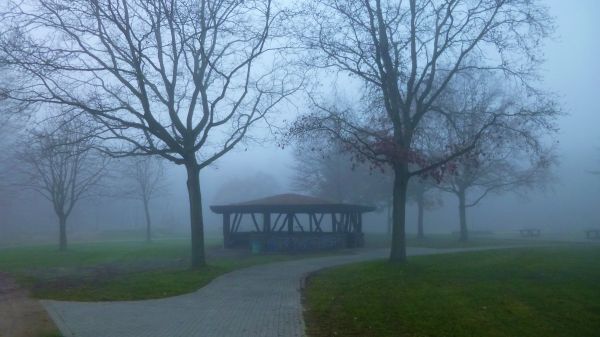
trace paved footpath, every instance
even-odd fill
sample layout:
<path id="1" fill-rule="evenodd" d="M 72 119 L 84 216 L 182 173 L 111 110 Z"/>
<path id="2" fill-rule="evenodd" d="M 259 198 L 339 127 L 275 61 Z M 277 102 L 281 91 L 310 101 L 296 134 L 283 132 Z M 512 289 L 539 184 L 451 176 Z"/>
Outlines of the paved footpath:
<path id="1" fill-rule="evenodd" d="M 389 253 L 385 250 L 372 250 L 351 255 L 333 256 L 298 260 L 261 265 L 242 269 L 220 276 L 204 287 L 190 294 L 155 300 L 112 302 L 81 302 L 41 301 L 65 337 L 260 337 L 283 337 L 304 336 L 304 325 L 302 311 L 300 289 L 304 276 L 311 272 L 333 266 L 385 257 Z M 408 250 L 408 255 L 421 255 L 453 252 L 460 250 L 415 249 Z"/>

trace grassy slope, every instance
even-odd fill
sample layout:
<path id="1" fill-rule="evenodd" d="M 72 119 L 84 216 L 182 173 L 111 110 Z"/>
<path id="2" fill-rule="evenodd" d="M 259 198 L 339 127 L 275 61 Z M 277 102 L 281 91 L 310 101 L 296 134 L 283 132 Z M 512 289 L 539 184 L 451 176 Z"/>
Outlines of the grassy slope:
<path id="1" fill-rule="evenodd" d="M 600 247 L 589 247 L 528 248 L 412 258 L 409 264 L 401 267 L 393 266 L 381 261 L 351 265 L 325 271 L 311 279 L 305 295 L 309 310 L 306 314 L 310 336 L 521 336 L 598 336 L 600 326 Z"/>
<path id="2" fill-rule="evenodd" d="M 217 258 L 209 260 L 209 266 L 199 270 L 188 270 L 189 244 L 187 240 L 166 240 L 151 243 L 135 242 L 115 242 L 72 244 L 67 252 L 58 252 L 55 246 L 36 246 L 6 249 L 0 250 L 0 271 L 5 271 L 15 275 L 21 284 L 31 289 L 35 297 L 49 299 L 88 301 L 115 300 L 133 300 L 166 297 L 190 292 L 200 288 L 221 274 L 246 266 L 295 258 L 300 256 L 273 255 Z"/>
<path id="3" fill-rule="evenodd" d="M 566 244 L 563 242 L 550 241 L 543 238 L 526 239 L 518 238 L 512 238 L 500 237 L 492 235 L 486 236 L 471 236 L 468 241 L 464 242 L 459 241 L 457 236 L 446 234 L 429 234 L 423 239 L 419 239 L 414 235 L 407 235 L 407 246 L 412 247 L 421 247 L 445 249 L 446 248 L 468 248 L 479 247 L 502 246 L 530 246 L 554 244 Z M 388 247 L 390 246 L 391 239 L 389 235 L 382 233 L 368 233 L 365 239 L 367 247 L 375 248 Z"/>
<path id="4" fill-rule="evenodd" d="M 125 262 L 146 259 L 171 259 L 184 257 L 188 251 L 188 242 L 183 240 L 165 240 L 148 244 L 144 242 L 126 241 L 121 242 L 115 241 L 111 242 L 83 243 L 71 244 L 66 252 L 59 252 L 55 245 L 26 246 L 15 248 L 0 249 L 0 270 L 11 272 L 53 267 L 62 268 L 83 267 L 96 265 L 104 263 Z"/>
<path id="5" fill-rule="evenodd" d="M 55 245 L 35 246 L 4 249 L 0 249 L 0 271 L 6 271 L 15 275 L 23 285 L 31 289 L 37 298 L 89 301 L 108 300 L 131 300 L 166 297 L 190 292 L 200 288 L 216 277 L 231 270 L 256 264 L 280 261 L 304 256 L 273 255 L 238 257 L 222 257 L 209 260 L 209 266 L 201 270 L 188 270 L 189 241 L 184 239 L 157 240 L 150 244 L 137 241 L 113 241 L 70 244 L 68 252 L 58 252 Z M 475 239 L 467 243 L 459 243 L 451 236 L 430 236 L 425 240 L 409 239 L 409 245 L 440 248 L 508 244 L 506 240 L 488 239 Z M 374 248 L 386 247 L 390 244 L 387 235 L 369 234 L 366 239 L 369 247 Z M 220 246 L 220 240 L 208 239 L 207 247 Z"/>

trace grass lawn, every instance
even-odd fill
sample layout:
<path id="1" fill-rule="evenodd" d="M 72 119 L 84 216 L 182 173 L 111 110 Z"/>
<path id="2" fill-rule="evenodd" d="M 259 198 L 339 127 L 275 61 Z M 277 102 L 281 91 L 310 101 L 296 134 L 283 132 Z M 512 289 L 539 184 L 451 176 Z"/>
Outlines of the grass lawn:
<path id="1" fill-rule="evenodd" d="M 362 336 L 366 337 L 387 336 L 520 336 L 600 336 L 600 246 L 572 246 L 568 247 L 526 248 L 432 256 L 412 257 L 408 265 L 394 266 L 382 261 L 350 265 L 324 271 L 311 278 L 305 291 L 306 317 L 309 336 Z"/>
<path id="2" fill-rule="evenodd" d="M 49 299 L 87 301 L 120 300 L 132 300 L 167 297 L 191 292 L 200 288 L 221 274 L 240 268 L 257 264 L 286 260 L 303 257 L 299 255 L 269 255 L 243 256 L 235 255 L 209 258 L 207 267 L 199 270 L 189 270 L 189 240 L 163 240 L 151 243 L 139 242 L 112 242 L 71 244 L 67 252 L 58 252 L 55 245 L 23 247 L 6 249 L 0 249 L 0 270 L 14 275 L 21 285 L 31 290 L 33 295 L 38 298 Z M 219 244 L 215 242 L 208 242 L 208 248 Z"/>
<path id="3" fill-rule="evenodd" d="M 457 236 L 449 234 L 428 234 L 425 238 L 419 239 L 414 235 L 407 235 L 407 246 L 412 247 L 437 248 L 439 249 L 456 248 L 470 248 L 479 247 L 502 246 L 516 246 L 520 245 L 527 246 L 545 245 L 552 244 L 562 244 L 559 242 L 555 242 L 543 239 L 529 239 L 509 238 L 492 235 L 484 236 L 478 236 L 474 235 L 470 237 L 468 241 L 464 242 L 459 241 Z M 366 246 L 372 248 L 378 248 L 389 247 L 391 240 L 390 235 L 383 233 L 366 233 L 365 238 Z"/>

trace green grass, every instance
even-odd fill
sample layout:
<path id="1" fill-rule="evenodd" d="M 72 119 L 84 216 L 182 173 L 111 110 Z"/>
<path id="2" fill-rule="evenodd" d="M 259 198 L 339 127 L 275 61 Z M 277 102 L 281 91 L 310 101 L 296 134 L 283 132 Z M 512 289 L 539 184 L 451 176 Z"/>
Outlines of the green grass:
<path id="1" fill-rule="evenodd" d="M 208 266 L 201 269 L 192 270 L 186 267 L 162 268 L 155 270 L 120 273 L 99 278 L 89 277 L 68 277 L 62 278 L 57 281 L 49 281 L 42 278 L 22 277 L 20 282 L 31 289 L 36 298 L 79 301 L 102 301 L 135 300 L 158 298 L 173 296 L 192 292 L 204 286 L 217 277 L 225 273 L 241 268 L 258 264 L 287 260 L 291 256 L 271 255 L 266 256 L 246 257 L 238 259 L 217 259 L 210 262 Z"/>
<path id="2" fill-rule="evenodd" d="M 112 242 L 72 244 L 66 252 L 59 252 L 54 245 L 23 247 L 0 250 L 0 271 L 8 272 L 15 276 L 21 285 L 30 289 L 35 298 L 82 301 L 133 300 L 167 297 L 191 292 L 202 287 L 219 275 L 240 268 L 258 264 L 307 257 L 300 255 L 225 256 L 208 260 L 208 266 L 198 270 L 189 269 L 189 242 L 185 240 L 165 240 L 151 243 L 137 242 Z M 218 244 L 209 241 L 208 246 Z"/>
<path id="3" fill-rule="evenodd" d="M 125 262 L 146 259 L 164 259 L 183 258 L 189 251 L 189 242 L 185 240 L 166 240 L 149 243 L 132 241 L 83 243 L 71 244 L 66 252 L 59 252 L 56 245 L 25 246 L 14 248 L 0 249 L 0 270 L 10 272 L 21 271 L 30 269 L 56 267 L 63 268 L 92 266 L 104 263 Z"/>
<path id="4" fill-rule="evenodd" d="M 459 241 L 457 237 L 450 234 L 428 234 L 425 238 L 421 239 L 417 238 L 416 235 L 407 235 L 407 246 L 412 247 L 437 248 L 439 249 L 456 248 L 469 248 L 480 247 L 501 246 L 524 245 L 530 246 L 535 245 L 546 245 L 550 243 L 555 244 L 557 243 L 545 240 L 519 239 L 500 237 L 492 235 L 488 236 L 472 236 L 468 241 L 464 242 Z M 390 246 L 391 239 L 389 234 L 382 233 L 366 233 L 365 238 L 366 246 L 372 248 L 386 248 Z"/>
<path id="5" fill-rule="evenodd" d="M 413 337 L 428 336 L 599 336 L 600 327 L 600 246 L 572 246 L 548 248 L 526 248 L 433 256 L 413 257 L 407 265 L 395 266 L 383 261 L 356 264 L 324 271 L 310 279 L 305 295 L 309 336 L 409 336 Z"/>
<path id="6" fill-rule="evenodd" d="M 53 332 L 42 333 L 40 336 L 36 336 L 39 337 L 62 337 L 62 335 L 61 333 L 57 331 L 53 331 Z"/>

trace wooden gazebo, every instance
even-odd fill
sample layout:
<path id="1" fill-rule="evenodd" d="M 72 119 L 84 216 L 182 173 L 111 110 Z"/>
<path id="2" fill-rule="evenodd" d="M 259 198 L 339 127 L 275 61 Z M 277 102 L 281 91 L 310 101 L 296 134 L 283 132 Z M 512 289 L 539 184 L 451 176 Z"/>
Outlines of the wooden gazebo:
<path id="1" fill-rule="evenodd" d="M 364 239 L 362 229 L 362 213 L 373 211 L 375 207 L 340 203 L 318 198 L 295 194 L 282 194 L 260 199 L 225 205 L 216 205 L 210 207 L 213 212 L 223 215 L 223 230 L 224 244 L 226 248 L 254 246 L 264 251 L 311 251 L 344 248 L 360 247 L 364 245 Z"/>

